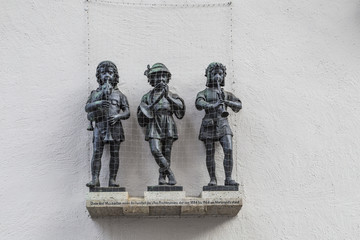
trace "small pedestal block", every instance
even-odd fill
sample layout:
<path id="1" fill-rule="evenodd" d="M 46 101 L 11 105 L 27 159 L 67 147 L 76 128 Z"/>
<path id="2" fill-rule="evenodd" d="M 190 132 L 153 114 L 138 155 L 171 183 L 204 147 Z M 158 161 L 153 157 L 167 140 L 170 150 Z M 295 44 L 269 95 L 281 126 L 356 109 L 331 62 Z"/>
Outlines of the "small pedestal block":
<path id="1" fill-rule="evenodd" d="M 147 191 L 159 191 L 163 192 L 174 191 L 183 191 L 183 187 L 181 186 L 162 185 L 157 185 L 155 186 L 149 186 L 147 187 Z"/>
<path id="2" fill-rule="evenodd" d="M 203 191 L 237 191 L 239 190 L 238 186 L 224 186 L 218 185 L 216 186 L 203 186 Z"/>
<path id="3" fill-rule="evenodd" d="M 90 192 L 126 192 L 126 188 L 124 187 L 94 187 L 89 189 Z"/>
<path id="4" fill-rule="evenodd" d="M 185 191 L 178 191 L 173 189 L 181 189 L 173 186 L 161 186 L 163 191 L 154 191 L 154 189 L 160 190 L 156 186 L 148 187 L 148 191 L 144 192 L 144 198 L 138 197 L 129 197 L 127 192 L 111 192 L 107 191 L 95 192 L 89 192 L 87 198 L 86 205 L 89 212 L 92 217 L 116 216 L 133 216 L 156 217 L 181 217 L 204 216 L 236 216 L 242 206 L 242 201 L 240 191 L 203 191 L 199 197 L 186 197 Z"/>

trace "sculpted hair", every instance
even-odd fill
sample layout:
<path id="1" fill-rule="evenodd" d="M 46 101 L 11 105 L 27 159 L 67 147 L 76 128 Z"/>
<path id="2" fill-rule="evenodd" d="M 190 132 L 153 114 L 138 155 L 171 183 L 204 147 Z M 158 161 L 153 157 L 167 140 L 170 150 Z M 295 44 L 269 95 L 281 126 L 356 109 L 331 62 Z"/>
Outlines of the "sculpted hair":
<path id="1" fill-rule="evenodd" d="M 212 85 L 210 80 L 211 76 L 211 72 L 217 68 L 219 68 L 223 70 L 224 74 L 224 78 L 222 82 L 221 81 L 220 86 L 225 86 L 225 78 L 227 74 L 226 71 L 226 65 L 225 67 L 222 63 L 214 62 L 209 64 L 205 71 L 205 75 L 207 78 L 206 86 L 208 87 Z"/>
<path id="2" fill-rule="evenodd" d="M 109 61 L 104 61 L 99 63 L 96 70 L 96 75 L 97 81 L 100 85 L 100 78 L 99 80 L 100 70 L 101 68 L 105 68 L 112 67 L 114 70 L 116 84 L 120 83 L 119 82 L 119 76 L 118 71 L 116 66 L 113 62 Z"/>

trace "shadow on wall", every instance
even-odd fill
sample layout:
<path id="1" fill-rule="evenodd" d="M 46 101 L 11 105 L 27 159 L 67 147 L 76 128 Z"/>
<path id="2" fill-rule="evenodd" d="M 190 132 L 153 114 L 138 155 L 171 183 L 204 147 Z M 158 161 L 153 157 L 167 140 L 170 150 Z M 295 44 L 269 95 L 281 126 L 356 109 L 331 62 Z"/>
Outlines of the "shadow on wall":
<path id="1" fill-rule="evenodd" d="M 228 217 L 197 217 L 193 218 L 98 218 L 92 219 L 96 228 L 96 232 L 101 232 L 103 238 L 126 239 L 189 239 L 201 239 L 203 238 L 208 239 L 215 232 L 219 233 L 219 229 L 224 230 L 224 224 L 232 221 L 236 221 L 236 217 L 232 218 Z M 182 228 L 182 232 L 178 230 Z"/>

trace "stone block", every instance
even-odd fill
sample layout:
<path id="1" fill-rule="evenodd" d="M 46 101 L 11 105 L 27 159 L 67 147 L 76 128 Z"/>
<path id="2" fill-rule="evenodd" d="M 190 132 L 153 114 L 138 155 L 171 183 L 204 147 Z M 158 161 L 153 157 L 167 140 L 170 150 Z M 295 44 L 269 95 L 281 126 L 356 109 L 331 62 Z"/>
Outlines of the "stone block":
<path id="1" fill-rule="evenodd" d="M 144 193 L 144 197 L 146 201 L 150 201 L 165 200 L 180 200 L 185 198 L 186 196 L 185 191 L 171 191 L 167 192 L 157 191 L 147 191 L 145 192 Z"/>
<path id="2" fill-rule="evenodd" d="M 203 191 L 200 196 L 204 199 L 241 199 L 241 193 L 238 191 Z"/>

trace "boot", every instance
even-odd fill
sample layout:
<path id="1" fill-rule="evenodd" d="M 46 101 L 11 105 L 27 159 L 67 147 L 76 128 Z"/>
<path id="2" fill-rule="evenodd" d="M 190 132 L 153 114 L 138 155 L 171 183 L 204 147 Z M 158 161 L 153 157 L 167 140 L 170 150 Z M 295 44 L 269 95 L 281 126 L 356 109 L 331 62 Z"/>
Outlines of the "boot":
<path id="1" fill-rule="evenodd" d="M 174 185 L 178 182 L 175 180 L 175 177 L 172 171 L 170 170 L 172 169 L 168 169 L 167 172 L 167 176 L 169 180 L 168 183 L 168 185 Z"/>
<path id="2" fill-rule="evenodd" d="M 98 177 L 98 175 L 94 175 L 92 178 L 92 180 L 88 183 L 85 185 L 90 188 L 96 187 L 100 187 L 99 175 Z"/>
<path id="3" fill-rule="evenodd" d="M 239 183 L 238 183 L 234 180 L 230 178 L 226 178 L 225 181 L 225 185 L 228 186 L 239 186 Z"/>
<path id="4" fill-rule="evenodd" d="M 159 170 L 159 179 L 158 184 L 161 185 L 166 185 L 167 184 L 166 179 L 166 174 L 164 172 L 160 172 Z"/>
<path id="5" fill-rule="evenodd" d="M 119 184 L 117 184 L 115 179 L 117 178 L 114 177 L 110 177 L 109 181 L 109 185 L 107 186 L 112 187 L 119 187 Z"/>
<path id="6" fill-rule="evenodd" d="M 209 181 L 208 186 L 216 186 L 217 185 L 217 181 L 216 177 L 212 177 L 210 180 L 210 183 Z"/>

